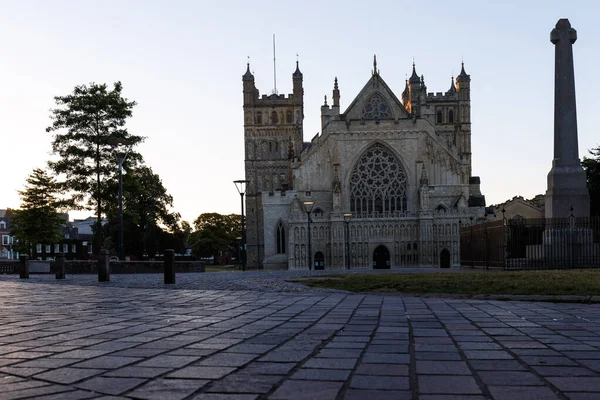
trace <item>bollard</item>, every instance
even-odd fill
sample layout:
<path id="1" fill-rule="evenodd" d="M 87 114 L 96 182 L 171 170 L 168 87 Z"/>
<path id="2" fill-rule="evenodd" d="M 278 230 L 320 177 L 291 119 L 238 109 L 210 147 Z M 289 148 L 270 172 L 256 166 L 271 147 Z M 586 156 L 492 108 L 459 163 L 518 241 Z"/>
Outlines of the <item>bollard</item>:
<path id="1" fill-rule="evenodd" d="M 176 282 L 175 272 L 174 257 L 174 250 L 170 249 L 166 249 L 168 250 L 164 250 L 164 284 L 175 284 Z"/>
<path id="2" fill-rule="evenodd" d="M 26 255 L 22 255 L 19 257 L 20 263 L 20 278 L 23 279 L 28 279 L 29 277 L 29 263 L 28 256 Z"/>
<path id="3" fill-rule="evenodd" d="M 100 257 L 98 261 L 98 282 L 110 282 L 109 255 L 109 251 L 104 249 L 100 250 Z"/>
<path id="4" fill-rule="evenodd" d="M 55 275 L 56 279 L 65 279 L 66 277 L 65 257 L 64 253 L 56 253 L 55 268 L 56 268 Z"/>

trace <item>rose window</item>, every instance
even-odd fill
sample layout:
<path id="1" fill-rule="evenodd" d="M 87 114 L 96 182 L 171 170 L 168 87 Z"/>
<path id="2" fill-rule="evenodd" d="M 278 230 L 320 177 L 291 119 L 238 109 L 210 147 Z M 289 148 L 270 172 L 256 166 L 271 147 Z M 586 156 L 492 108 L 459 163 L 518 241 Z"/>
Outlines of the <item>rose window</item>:
<path id="1" fill-rule="evenodd" d="M 381 213 L 406 211 L 407 207 L 406 182 L 406 173 L 397 158 L 386 148 L 380 144 L 375 144 L 366 151 L 354 167 L 350 179 L 350 191 L 351 211 L 358 213 L 370 213 L 374 212 Z"/>
<path id="2" fill-rule="evenodd" d="M 363 113 L 362 118 L 365 120 L 378 120 L 390 117 L 390 109 L 387 103 L 382 96 L 378 94 L 374 94 L 367 100 L 363 108 Z"/>

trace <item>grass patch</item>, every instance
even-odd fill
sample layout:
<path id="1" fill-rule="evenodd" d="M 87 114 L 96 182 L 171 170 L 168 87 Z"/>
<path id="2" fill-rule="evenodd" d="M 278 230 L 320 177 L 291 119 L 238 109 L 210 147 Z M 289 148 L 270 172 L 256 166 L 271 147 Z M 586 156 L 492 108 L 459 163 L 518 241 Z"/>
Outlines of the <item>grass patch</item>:
<path id="1" fill-rule="evenodd" d="M 360 292 L 403 293 L 422 294 L 426 293 L 476 295 L 482 294 L 499 295 L 558 295 L 593 296 L 600 295 L 600 270 L 542 270 L 544 271 L 487 272 L 429 273 L 407 274 L 409 273 L 376 275 L 364 274 L 335 275 L 335 279 L 329 279 L 325 278 L 304 280 L 300 283 L 313 287 L 326 288 Z"/>
<path id="2" fill-rule="evenodd" d="M 236 265 L 205 265 L 205 272 L 232 272 L 241 271 L 241 264 L 240 266 Z"/>

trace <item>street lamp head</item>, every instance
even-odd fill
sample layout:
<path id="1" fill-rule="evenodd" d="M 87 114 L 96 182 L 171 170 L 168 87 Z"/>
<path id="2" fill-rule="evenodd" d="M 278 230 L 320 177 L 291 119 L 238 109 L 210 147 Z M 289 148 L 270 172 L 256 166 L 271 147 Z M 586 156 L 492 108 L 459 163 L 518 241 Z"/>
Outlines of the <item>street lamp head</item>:
<path id="1" fill-rule="evenodd" d="M 353 215 L 350 213 L 345 213 L 343 214 L 344 220 L 344 221 L 348 223 L 352 218 Z"/>
<path id="2" fill-rule="evenodd" d="M 235 180 L 237 181 L 233 181 L 240 195 L 244 195 L 247 189 L 247 184 L 250 182 L 247 180 Z"/>
<path id="3" fill-rule="evenodd" d="M 312 210 L 315 204 L 315 202 L 313 201 L 304 201 L 303 204 L 305 208 L 307 213 L 310 213 Z"/>

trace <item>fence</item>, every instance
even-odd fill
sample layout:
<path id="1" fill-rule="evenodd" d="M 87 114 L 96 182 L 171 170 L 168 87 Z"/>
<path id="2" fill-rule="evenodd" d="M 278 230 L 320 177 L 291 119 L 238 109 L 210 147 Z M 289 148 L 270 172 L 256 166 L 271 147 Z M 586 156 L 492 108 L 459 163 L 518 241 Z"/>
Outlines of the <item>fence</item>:
<path id="1" fill-rule="evenodd" d="M 600 268 L 600 217 L 572 217 L 566 218 L 544 219 L 526 219 L 518 217 L 502 221 L 495 221 L 461 227 L 460 232 L 461 258 L 461 266 L 469 268 L 477 267 L 513 269 L 593 268 Z"/>

